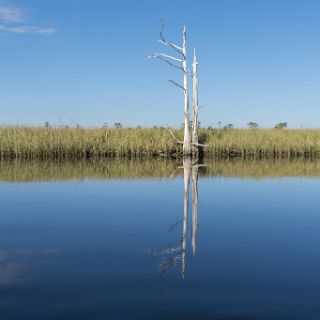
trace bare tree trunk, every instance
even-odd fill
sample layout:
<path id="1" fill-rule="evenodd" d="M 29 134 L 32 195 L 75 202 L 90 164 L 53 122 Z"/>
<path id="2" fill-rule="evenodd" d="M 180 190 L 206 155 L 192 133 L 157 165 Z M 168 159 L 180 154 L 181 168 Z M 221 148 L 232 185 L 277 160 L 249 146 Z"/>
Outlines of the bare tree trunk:
<path id="1" fill-rule="evenodd" d="M 196 237 L 198 226 L 198 169 L 198 165 L 194 165 L 192 168 L 192 174 L 191 172 L 192 178 L 192 249 L 193 255 L 195 255 L 196 249 Z"/>
<path id="2" fill-rule="evenodd" d="M 183 144 L 183 156 L 192 156 L 192 142 L 190 130 L 189 113 L 189 101 L 188 82 L 188 78 L 189 72 L 187 66 L 187 59 L 186 36 L 186 27 L 184 26 L 182 34 L 183 38 L 183 42 L 182 47 L 172 43 L 168 42 L 164 37 L 163 30 L 164 32 L 164 23 L 162 22 L 160 34 L 160 43 L 176 51 L 180 56 L 180 58 L 168 55 L 164 53 L 153 53 L 149 58 L 156 58 L 161 60 L 165 62 L 171 66 L 182 71 L 183 71 L 184 77 L 183 85 L 178 83 L 173 80 L 168 80 L 173 84 L 183 90 L 184 94 L 184 141 L 177 141 Z"/>
<path id="3" fill-rule="evenodd" d="M 183 43 L 182 50 L 184 57 L 183 63 L 184 79 L 184 85 L 183 83 L 184 91 L 184 133 L 183 154 L 186 155 L 190 155 L 192 151 L 191 142 L 190 132 L 189 127 L 189 105 L 188 84 L 188 77 L 187 62 L 186 57 L 187 59 L 186 46 L 186 28 L 184 25 L 183 34 Z"/>
<path id="4" fill-rule="evenodd" d="M 196 53 L 196 49 L 194 49 L 193 71 L 193 115 L 192 146 L 192 154 L 197 157 L 199 152 L 198 147 L 198 128 L 199 124 L 198 113 L 199 108 L 198 101 L 198 82 L 197 67 L 198 65 Z"/>
<path id="5" fill-rule="evenodd" d="M 186 265 L 186 259 L 187 237 L 187 228 L 188 218 L 189 196 L 190 180 L 191 172 L 191 159 L 189 158 L 184 158 L 183 160 L 184 176 L 184 208 L 183 227 L 182 248 L 182 258 L 181 256 L 182 264 L 182 271 L 181 273 L 183 279 L 185 275 Z"/>

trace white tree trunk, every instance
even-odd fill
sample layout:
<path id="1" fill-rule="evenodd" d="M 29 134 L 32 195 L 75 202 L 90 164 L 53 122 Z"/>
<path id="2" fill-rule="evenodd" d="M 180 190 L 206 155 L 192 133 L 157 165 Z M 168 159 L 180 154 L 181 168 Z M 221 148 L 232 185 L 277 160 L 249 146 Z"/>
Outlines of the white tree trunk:
<path id="1" fill-rule="evenodd" d="M 194 49 L 193 71 L 193 118 L 192 139 L 192 152 L 194 156 L 197 156 L 199 151 L 198 150 L 198 129 L 199 123 L 198 112 L 199 108 L 198 101 L 198 82 L 197 67 L 198 65 L 196 53 L 196 49 Z"/>
<path id="2" fill-rule="evenodd" d="M 183 63 L 184 81 L 183 88 L 184 86 L 184 133 L 183 154 L 186 155 L 190 155 L 192 151 L 191 143 L 191 139 L 189 127 L 189 105 L 188 84 L 188 76 L 187 63 L 186 56 L 187 58 L 186 41 L 186 28 L 184 25 L 183 34 L 183 43 L 182 50 L 184 57 Z"/>

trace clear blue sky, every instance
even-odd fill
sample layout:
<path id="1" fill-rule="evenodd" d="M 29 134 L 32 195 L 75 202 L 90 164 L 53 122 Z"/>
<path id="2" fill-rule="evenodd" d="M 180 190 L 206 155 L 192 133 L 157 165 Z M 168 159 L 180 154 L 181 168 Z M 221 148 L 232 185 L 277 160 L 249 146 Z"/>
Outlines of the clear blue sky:
<path id="1" fill-rule="evenodd" d="M 111 125 L 115 122 L 121 122 L 126 125 L 169 125 L 178 126 L 182 123 L 183 113 L 182 93 L 168 82 L 170 78 L 179 81 L 183 75 L 160 61 L 145 59 L 149 54 L 163 49 L 158 45 L 160 18 L 166 19 L 166 38 L 175 42 L 181 42 L 181 28 L 185 23 L 188 33 L 189 64 L 193 48 L 197 48 L 199 63 L 201 121 L 204 126 L 216 126 L 218 121 L 244 127 L 248 121 L 255 121 L 265 127 L 272 127 L 276 122 L 287 121 L 290 127 L 320 127 L 320 0 L 244 0 L 194 1 L 54 0 L 0 0 L 0 124 L 42 124 L 46 121 L 55 124 L 79 124 L 85 126 L 99 126 L 106 122 Z"/>

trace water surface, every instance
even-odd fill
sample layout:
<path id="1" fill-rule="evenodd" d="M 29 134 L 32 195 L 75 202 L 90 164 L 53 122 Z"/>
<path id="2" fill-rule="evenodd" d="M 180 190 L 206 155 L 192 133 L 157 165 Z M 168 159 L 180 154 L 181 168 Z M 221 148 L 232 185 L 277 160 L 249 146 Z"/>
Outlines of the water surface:
<path id="1" fill-rule="evenodd" d="M 205 165 L 198 166 L 176 160 L 142 160 L 71 161 L 63 162 L 0 162 L 0 199 L 1 203 L 0 226 L 0 315 L 2 319 L 248 319 L 320 319 L 320 306 L 318 299 L 320 292 L 320 209 L 319 190 L 320 162 L 308 160 L 246 161 L 205 161 Z"/>

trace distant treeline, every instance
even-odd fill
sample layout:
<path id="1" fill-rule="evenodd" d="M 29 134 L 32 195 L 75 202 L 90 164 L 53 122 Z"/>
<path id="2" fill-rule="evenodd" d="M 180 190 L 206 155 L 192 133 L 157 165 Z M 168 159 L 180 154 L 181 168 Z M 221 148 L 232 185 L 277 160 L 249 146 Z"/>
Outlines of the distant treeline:
<path id="1" fill-rule="evenodd" d="M 168 181 L 176 177 L 182 177 L 184 172 L 182 165 L 182 159 L 132 158 L 133 159 L 124 158 L 100 159 L 77 159 L 55 160 L 4 160 L 0 161 L 0 182 L 27 182 L 81 180 L 89 179 L 93 180 L 144 179 L 168 179 Z M 235 158 L 226 160 L 216 159 L 205 159 L 204 164 L 199 165 L 199 176 L 204 177 L 245 178 L 258 179 L 278 177 L 320 177 L 320 159 L 314 159 L 297 158 L 291 159 L 247 159 Z"/>
<path id="2" fill-rule="evenodd" d="M 45 159 L 83 158 L 102 157 L 138 157 L 143 156 L 180 157 L 182 150 L 182 145 L 176 140 L 182 140 L 183 130 L 172 130 L 170 134 L 170 129 L 162 127 L 146 128 L 139 127 L 135 128 L 110 128 L 106 127 L 98 128 L 64 127 L 56 127 L 46 126 L 44 127 L 0 127 L 0 158 Z M 253 128 L 243 129 L 223 128 L 219 129 L 203 128 L 199 130 L 199 142 L 204 145 L 201 150 L 203 155 L 218 157 L 281 157 L 314 156 L 320 155 L 320 130 L 308 129 L 293 130 L 289 129 L 267 129 Z"/>

